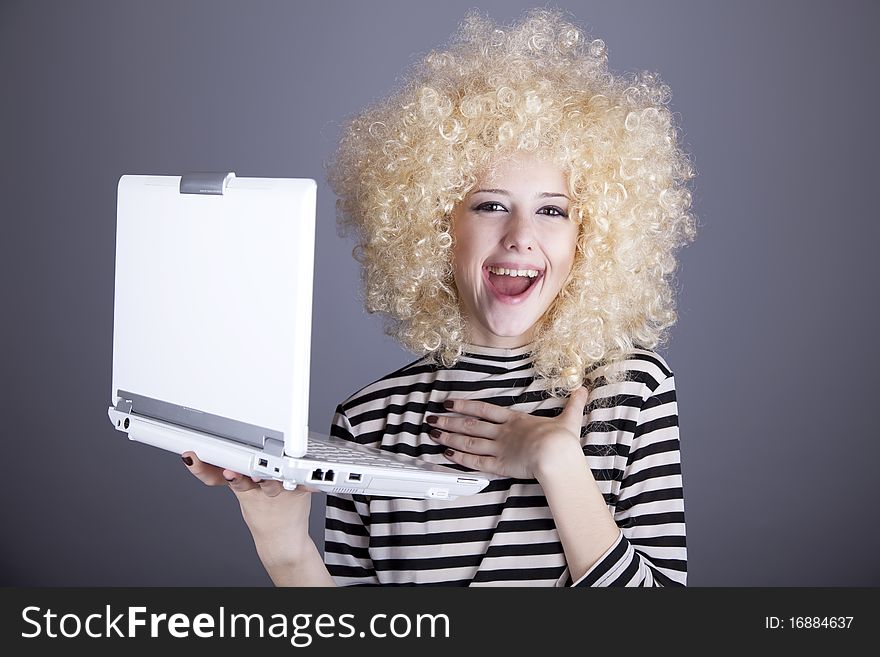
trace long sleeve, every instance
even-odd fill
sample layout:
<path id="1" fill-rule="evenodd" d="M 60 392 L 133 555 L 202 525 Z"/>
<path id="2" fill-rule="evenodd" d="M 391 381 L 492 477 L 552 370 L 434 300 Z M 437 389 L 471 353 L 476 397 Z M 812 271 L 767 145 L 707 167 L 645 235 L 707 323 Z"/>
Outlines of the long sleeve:
<path id="1" fill-rule="evenodd" d="M 369 509 L 364 496 L 328 493 L 326 503 L 324 560 L 329 572 L 338 586 L 375 585 L 379 583 L 368 549 L 369 543 Z M 351 425 L 340 405 L 336 410 L 331 427 L 331 436 L 354 441 Z"/>
<path id="2" fill-rule="evenodd" d="M 621 532 L 617 540 L 608 550 L 573 586 L 686 586 L 687 567 L 686 540 L 677 407 L 674 378 L 670 373 L 641 404 L 614 512 L 614 518 Z"/>

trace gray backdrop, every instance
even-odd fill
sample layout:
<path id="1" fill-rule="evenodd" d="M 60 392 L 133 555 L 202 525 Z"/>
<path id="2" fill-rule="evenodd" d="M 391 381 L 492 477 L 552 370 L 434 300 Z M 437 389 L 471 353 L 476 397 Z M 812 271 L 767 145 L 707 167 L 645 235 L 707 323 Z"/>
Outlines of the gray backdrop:
<path id="1" fill-rule="evenodd" d="M 381 321 L 361 310 L 358 273 L 347 242 L 339 237 L 323 168 L 345 117 L 389 91 L 415 59 L 446 39 L 475 0 L 346 2 L 2 1 L 0 5 L 0 211 L 2 218 L 2 443 L 0 585 L 268 585 L 231 492 L 202 486 L 186 472 L 177 455 L 126 442 L 107 422 L 111 366 L 116 182 L 122 173 L 176 174 L 186 170 L 234 170 L 241 176 L 309 176 L 320 180 L 310 423 L 326 430 L 336 403 L 358 388 L 413 358 L 383 335 Z M 557 4 L 607 42 L 614 71 L 657 70 L 674 90 L 672 105 L 696 162 L 695 209 L 702 222 L 698 241 L 682 253 L 679 321 L 665 354 L 676 373 L 679 396 L 691 585 L 879 585 L 878 436 L 872 416 L 876 369 L 877 191 L 877 2 L 594 2 L 574 0 Z M 502 22 L 517 18 L 529 2 L 485 0 L 478 7 Z M 318 497 L 312 523 L 319 546 L 323 501 Z"/>

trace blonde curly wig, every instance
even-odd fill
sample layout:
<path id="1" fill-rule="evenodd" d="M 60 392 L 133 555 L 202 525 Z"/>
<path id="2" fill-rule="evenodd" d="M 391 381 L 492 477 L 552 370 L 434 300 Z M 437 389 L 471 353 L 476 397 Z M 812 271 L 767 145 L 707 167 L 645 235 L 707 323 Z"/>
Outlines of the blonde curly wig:
<path id="1" fill-rule="evenodd" d="M 606 379 L 615 379 L 613 365 L 637 347 L 651 349 L 663 342 L 676 319 L 673 280 L 677 249 L 693 239 L 695 226 L 687 184 L 694 174 L 688 156 L 680 149 L 677 129 L 668 106 L 671 91 L 651 72 L 618 77 L 608 72 L 604 42 L 589 39 L 558 12 L 535 9 L 514 25 L 500 26 L 475 13 L 468 15 L 445 50 L 430 52 L 414 69 L 407 82 L 387 99 L 362 112 L 346 126 L 330 169 L 341 232 L 356 234 L 355 257 L 362 265 L 366 310 L 387 315 L 386 331 L 412 352 L 433 355 L 436 361 L 450 367 L 460 357 L 467 332 L 461 316 L 451 265 L 453 237 L 450 220 L 454 206 L 475 186 L 478 175 L 504 156 L 518 150 L 549 156 L 568 176 L 571 218 L 579 222 L 577 253 L 571 275 L 537 327 L 533 348 L 535 369 L 555 395 L 595 381 L 600 371 Z"/>

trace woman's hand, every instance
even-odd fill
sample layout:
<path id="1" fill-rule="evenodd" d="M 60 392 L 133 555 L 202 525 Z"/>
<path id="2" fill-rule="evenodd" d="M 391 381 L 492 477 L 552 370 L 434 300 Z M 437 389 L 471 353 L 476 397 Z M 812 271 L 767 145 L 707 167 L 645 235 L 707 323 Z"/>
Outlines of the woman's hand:
<path id="1" fill-rule="evenodd" d="M 540 481 L 558 465 L 568 462 L 574 458 L 583 458 L 580 440 L 582 417 L 589 394 L 585 388 L 581 387 L 572 393 L 560 415 L 553 418 L 539 417 L 478 401 L 466 400 L 447 400 L 444 404 L 445 408 L 466 417 L 429 416 L 425 419 L 432 427 L 430 434 L 433 440 L 448 447 L 445 454 L 451 461 L 482 472 L 523 479 L 535 478 Z"/>
<path id="2" fill-rule="evenodd" d="M 243 517 L 253 537 L 260 559 L 271 576 L 274 570 L 291 568 L 302 561 L 314 548 L 308 533 L 311 489 L 299 486 L 293 491 L 284 490 L 280 481 L 272 480 L 262 480 L 249 477 L 202 462 L 193 452 L 184 452 L 181 456 L 188 470 L 202 482 L 210 486 L 228 486 L 238 499 Z"/>

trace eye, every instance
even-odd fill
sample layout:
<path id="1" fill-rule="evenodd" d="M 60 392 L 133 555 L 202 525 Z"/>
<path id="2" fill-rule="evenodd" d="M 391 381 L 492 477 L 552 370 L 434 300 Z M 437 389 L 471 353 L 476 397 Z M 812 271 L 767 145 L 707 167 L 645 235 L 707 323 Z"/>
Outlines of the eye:
<path id="1" fill-rule="evenodd" d="M 475 211 L 484 212 L 503 212 L 507 210 L 502 204 L 495 201 L 487 201 L 477 205 L 474 209 Z"/>
<path id="2" fill-rule="evenodd" d="M 557 206 L 551 206 L 544 206 L 538 210 L 538 214 L 545 214 L 549 216 L 554 217 L 567 218 L 568 214 L 562 209 Z"/>

